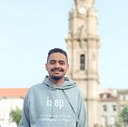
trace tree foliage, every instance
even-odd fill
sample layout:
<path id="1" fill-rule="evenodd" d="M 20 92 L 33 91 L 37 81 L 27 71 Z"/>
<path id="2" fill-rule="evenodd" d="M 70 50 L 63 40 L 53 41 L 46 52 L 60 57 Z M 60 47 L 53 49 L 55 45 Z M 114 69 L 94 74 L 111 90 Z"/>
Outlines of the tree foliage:
<path id="1" fill-rule="evenodd" d="M 16 107 L 16 109 L 11 109 L 10 116 L 11 121 L 16 123 L 17 127 L 18 127 L 18 125 L 20 121 L 22 113 L 22 110 L 20 108 Z"/>
<path id="2" fill-rule="evenodd" d="M 122 123 L 123 123 L 125 127 L 128 127 L 128 107 L 125 107 L 122 111 L 120 115 Z"/>

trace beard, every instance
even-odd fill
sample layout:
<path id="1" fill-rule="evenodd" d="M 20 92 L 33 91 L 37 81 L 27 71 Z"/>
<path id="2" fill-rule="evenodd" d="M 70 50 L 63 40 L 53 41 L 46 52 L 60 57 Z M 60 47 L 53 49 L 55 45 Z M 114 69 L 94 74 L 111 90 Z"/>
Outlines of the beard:
<path id="1" fill-rule="evenodd" d="M 62 79 L 64 77 L 62 76 L 57 76 L 51 75 L 51 79 L 56 80 L 56 81 Z M 63 72 L 64 70 L 60 68 L 55 68 L 51 70 L 51 72 L 60 71 L 58 72 Z"/>
<path id="2" fill-rule="evenodd" d="M 58 80 L 62 79 L 64 77 L 60 76 L 51 76 L 52 79 L 57 81 Z"/>

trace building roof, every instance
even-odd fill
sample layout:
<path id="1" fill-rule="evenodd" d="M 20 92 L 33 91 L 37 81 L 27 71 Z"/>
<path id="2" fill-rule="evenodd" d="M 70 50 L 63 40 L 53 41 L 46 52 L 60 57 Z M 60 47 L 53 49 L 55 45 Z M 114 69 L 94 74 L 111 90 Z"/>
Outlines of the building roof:
<path id="1" fill-rule="evenodd" d="M 28 88 L 0 88 L 0 97 L 24 97 L 26 94 L 28 90 Z"/>
<path id="2" fill-rule="evenodd" d="M 118 100 L 118 97 L 117 96 L 113 96 L 113 94 L 111 93 L 103 92 L 105 93 L 101 93 L 100 96 L 100 101 L 103 102 L 116 101 Z"/>
<path id="3" fill-rule="evenodd" d="M 116 98 L 105 98 L 107 99 L 102 98 L 101 97 L 100 102 L 114 102 L 115 100 L 115 102 L 119 99 L 115 97 Z"/>

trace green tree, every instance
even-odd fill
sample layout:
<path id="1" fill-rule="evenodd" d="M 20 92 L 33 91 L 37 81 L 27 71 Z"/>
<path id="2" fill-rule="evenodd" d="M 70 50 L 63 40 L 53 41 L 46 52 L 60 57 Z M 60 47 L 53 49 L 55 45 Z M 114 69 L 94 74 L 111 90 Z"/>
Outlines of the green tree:
<path id="1" fill-rule="evenodd" d="M 20 121 L 22 113 L 22 110 L 20 108 L 16 107 L 16 109 L 11 109 L 10 114 L 10 118 L 11 122 L 15 122 L 17 126 L 18 127 L 18 125 Z"/>
<path id="2" fill-rule="evenodd" d="M 120 115 L 122 123 L 123 123 L 125 127 L 128 127 L 128 107 L 125 107 L 122 111 Z"/>

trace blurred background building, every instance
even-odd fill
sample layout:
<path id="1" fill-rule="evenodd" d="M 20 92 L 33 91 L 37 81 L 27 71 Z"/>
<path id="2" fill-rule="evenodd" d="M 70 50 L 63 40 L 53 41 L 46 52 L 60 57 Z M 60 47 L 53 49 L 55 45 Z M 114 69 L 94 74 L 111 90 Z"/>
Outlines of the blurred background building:
<path id="1" fill-rule="evenodd" d="M 23 106 L 23 103 L 24 97 L 28 89 L 29 88 L 0 88 L 0 127 L 17 127 L 16 124 L 17 123 L 11 122 L 10 115 L 10 113 L 12 109 L 16 109 L 16 107 L 20 108 L 21 110 Z"/>
<path id="2" fill-rule="evenodd" d="M 122 123 L 121 125 L 120 115 L 122 111 L 125 107 L 128 107 L 128 89 L 106 89 L 101 92 L 103 93 L 99 93 L 100 98 L 99 102 L 100 107 L 99 110 L 100 116 L 100 120 L 99 127 L 123 127 Z M 0 88 L 0 126 L 3 127 L 16 127 L 16 123 L 15 122 L 11 122 L 10 115 L 9 115 L 11 110 L 14 109 L 15 111 L 16 107 L 17 107 L 21 109 L 22 110 L 23 105 L 23 101 L 26 94 L 28 90 L 28 88 Z"/>

